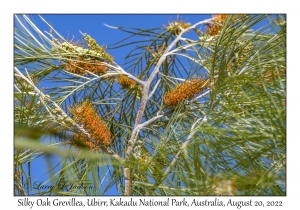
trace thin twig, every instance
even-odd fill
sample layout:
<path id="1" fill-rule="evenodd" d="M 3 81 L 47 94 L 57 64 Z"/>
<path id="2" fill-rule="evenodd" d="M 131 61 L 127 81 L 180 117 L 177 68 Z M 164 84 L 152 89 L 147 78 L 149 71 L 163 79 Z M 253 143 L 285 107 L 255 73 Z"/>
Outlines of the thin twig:
<path id="1" fill-rule="evenodd" d="M 191 132 L 187 138 L 186 141 L 183 142 L 180 149 L 177 153 L 168 167 L 164 173 L 161 180 L 163 180 L 169 173 L 172 168 L 176 163 L 179 157 L 190 142 L 193 136 L 195 135 L 196 131 L 197 130 L 193 130 L 198 122 L 200 121 L 200 125 L 207 120 L 206 116 L 205 116 L 201 118 L 200 118 L 192 124 L 191 128 Z"/>
<path id="2" fill-rule="evenodd" d="M 139 79 L 131 74 L 127 72 L 121 67 L 118 64 L 114 63 L 116 65 L 112 65 L 104 62 L 102 64 L 112 69 L 117 70 L 115 71 L 119 74 L 122 74 L 128 76 L 128 78 L 133 80 L 142 85 L 145 85 L 145 82 Z"/>
<path id="3" fill-rule="evenodd" d="M 210 88 L 208 91 L 198 96 L 191 100 L 191 102 L 196 101 L 205 96 L 209 94 L 212 90 Z"/>
<path id="4" fill-rule="evenodd" d="M 251 62 L 263 48 L 264 47 L 276 38 L 279 36 L 277 34 L 269 40 L 262 46 L 258 49 L 252 57 L 248 59 L 248 62 Z M 242 70 L 238 72 L 238 75 L 240 75 L 250 67 L 247 65 L 242 69 Z"/>

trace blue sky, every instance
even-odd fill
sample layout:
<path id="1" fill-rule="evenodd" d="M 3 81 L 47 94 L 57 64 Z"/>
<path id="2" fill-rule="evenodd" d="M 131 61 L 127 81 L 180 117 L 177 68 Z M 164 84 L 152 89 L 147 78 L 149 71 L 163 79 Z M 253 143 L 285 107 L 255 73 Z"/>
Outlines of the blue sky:
<path id="1" fill-rule="evenodd" d="M 112 15 L 114 14 L 106 15 L 51 15 L 41 15 L 45 20 L 53 26 L 55 30 L 65 38 L 69 36 L 70 40 L 74 35 L 74 42 L 83 38 L 79 31 L 86 33 L 95 39 L 100 46 L 104 44 L 108 46 L 108 52 L 114 56 L 114 61 L 120 65 L 124 62 L 124 58 L 134 46 L 132 45 L 128 47 L 120 48 L 113 50 L 109 49 L 110 45 L 129 36 L 129 34 L 123 32 L 104 25 L 105 24 L 116 27 L 117 26 L 121 26 L 131 28 L 139 28 L 143 29 L 156 28 L 163 28 L 163 25 L 168 25 L 168 22 L 178 19 L 186 21 L 192 24 L 211 17 L 211 15 L 192 15 L 190 14 L 186 15 L 182 14 L 176 15 L 177 14 L 155 15 Z M 48 159 L 42 156 L 36 160 L 31 162 L 31 175 L 33 183 L 36 181 L 46 181 L 52 173 L 48 174 L 46 173 L 50 163 L 53 167 L 60 162 L 60 158 L 56 156 L 52 156 Z M 49 27 L 36 15 L 29 16 L 32 18 L 41 31 L 49 31 Z M 108 195 L 118 195 L 117 188 L 113 187 L 105 194 Z M 19 26 L 17 22 L 15 22 L 17 28 Z M 47 85 L 51 86 L 54 84 L 48 83 Z M 56 172 L 59 168 L 52 172 Z M 26 169 L 27 165 L 23 167 Z"/>
<path id="2" fill-rule="evenodd" d="M 125 57 L 131 49 L 135 47 L 134 45 L 120 48 L 114 50 L 110 49 L 111 45 L 129 36 L 129 34 L 113 28 L 119 26 L 130 28 L 139 28 L 143 29 L 156 28 L 162 28 L 170 22 L 176 20 L 176 19 L 183 20 L 192 24 L 211 17 L 211 14 L 201 15 L 182 14 L 176 15 L 177 14 L 155 15 L 82 15 L 51 15 L 41 15 L 45 20 L 54 27 L 54 29 L 64 37 L 70 39 L 74 36 L 74 42 L 83 38 L 79 31 L 86 33 L 95 39 L 100 46 L 104 44 L 108 46 L 108 52 L 114 56 L 114 61 L 122 66 Z M 52 162 L 52 166 L 55 166 L 60 161 L 59 157 L 53 156 L 48 161 L 43 157 L 39 158 L 31 163 L 32 172 L 31 176 L 33 181 L 44 181 L 50 177 L 46 172 L 49 167 L 49 163 Z M 49 27 L 36 15 L 31 15 L 32 18 L 41 31 L 49 31 Z M 113 187 L 105 194 L 110 195 L 117 195 L 118 193 L 115 187 Z M 50 83 L 46 84 L 50 86 L 54 85 Z M 186 34 L 187 38 L 192 35 Z M 108 27 L 103 24 L 111 26 L 112 27 Z M 205 30 L 203 26 L 201 30 Z M 17 21 L 16 26 L 18 27 Z"/>
<path id="3" fill-rule="evenodd" d="M 91 37 L 95 38 L 98 44 L 102 45 L 104 44 L 109 46 L 114 43 L 128 36 L 129 34 L 108 27 L 103 24 L 111 26 L 121 26 L 131 28 L 139 28 L 143 29 L 156 28 L 163 28 L 163 25 L 168 25 L 168 22 L 176 20 L 178 18 L 186 21 L 192 23 L 192 24 L 211 17 L 209 14 L 205 15 L 192 15 L 190 14 L 186 15 L 182 14 L 176 15 L 177 14 L 155 15 L 129 15 L 112 14 L 108 15 L 42 15 L 42 17 L 56 29 L 62 36 L 66 37 L 69 35 L 70 39 L 74 34 L 76 40 L 81 39 L 82 35 L 80 34 L 79 30 L 83 33 L 88 33 Z M 119 64 L 124 62 L 124 54 L 127 55 L 129 48 L 123 48 L 116 51 L 108 51 L 113 54 L 115 58 L 115 61 Z M 49 31 L 49 29 L 37 16 L 33 16 L 36 23 L 39 27 L 40 25 L 43 30 Z"/>

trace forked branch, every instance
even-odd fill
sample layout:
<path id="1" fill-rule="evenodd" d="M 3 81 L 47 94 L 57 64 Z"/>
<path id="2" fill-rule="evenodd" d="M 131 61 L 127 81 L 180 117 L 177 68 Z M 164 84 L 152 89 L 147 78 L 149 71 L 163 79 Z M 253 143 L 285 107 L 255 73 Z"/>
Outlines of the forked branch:
<path id="1" fill-rule="evenodd" d="M 132 134 L 130 140 L 131 144 L 128 146 L 125 157 L 126 159 L 130 159 L 131 156 L 134 150 L 135 145 L 139 132 L 141 128 L 140 127 L 143 114 L 145 110 L 145 108 L 149 99 L 149 92 L 150 86 L 153 80 L 158 73 L 160 68 L 162 64 L 166 58 L 170 53 L 171 49 L 175 46 L 177 42 L 181 40 L 183 34 L 195 28 L 199 25 L 209 23 L 213 20 L 211 19 L 206 19 L 208 20 L 201 21 L 185 29 L 179 28 L 182 30 L 181 31 L 178 35 L 173 41 L 164 51 L 158 61 L 147 81 L 145 81 L 143 88 L 141 101 L 136 118 L 135 123 Z M 131 186 L 130 171 L 129 167 L 124 169 L 125 183 L 125 195 L 129 196 L 130 194 L 131 196 Z"/>

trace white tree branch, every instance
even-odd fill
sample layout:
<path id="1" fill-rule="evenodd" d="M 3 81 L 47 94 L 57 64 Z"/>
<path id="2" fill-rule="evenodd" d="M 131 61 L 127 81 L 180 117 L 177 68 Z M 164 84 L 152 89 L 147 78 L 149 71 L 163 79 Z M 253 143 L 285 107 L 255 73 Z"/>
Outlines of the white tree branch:
<path id="1" fill-rule="evenodd" d="M 173 41 L 165 50 L 159 59 L 153 71 L 149 77 L 147 81 L 144 82 L 143 87 L 142 96 L 140 105 L 136 118 L 135 123 L 131 137 L 129 141 L 130 143 L 126 151 L 125 158 L 129 159 L 132 154 L 133 153 L 135 144 L 140 130 L 140 126 L 143 114 L 145 110 L 145 108 L 149 99 L 149 92 L 150 86 L 153 80 L 159 71 L 160 68 L 164 60 L 166 59 L 167 55 L 170 51 L 181 38 L 183 34 L 187 32 L 192 29 L 196 28 L 198 25 L 207 23 L 211 21 L 211 19 L 201 21 L 193 25 L 186 29 L 179 28 L 181 29 L 181 31 L 177 37 Z M 125 186 L 125 195 L 131 195 L 131 183 L 130 172 L 130 168 L 124 168 Z"/>
<path id="2" fill-rule="evenodd" d="M 203 97 L 204 97 L 209 94 L 212 90 L 210 88 L 208 91 L 198 96 L 191 100 L 191 102 L 196 101 Z"/>
<path id="3" fill-rule="evenodd" d="M 141 123 L 141 119 L 143 115 L 146 105 L 149 99 L 148 93 L 150 85 L 156 75 L 159 71 L 160 67 L 170 51 L 181 38 L 183 34 L 187 32 L 192 29 L 196 28 L 196 26 L 207 23 L 211 22 L 212 19 L 206 19 L 208 20 L 201 21 L 193 25 L 186 29 L 181 28 L 181 32 L 179 34 L 173 41 L 165 50 L 159 59 L 153 71 L 144 85 L 143 91 L 143 95 L 141 100 L 141 104 L 137 114 L 135 125 L 130 139 L 133 144 L 127 148 L 127 155 L 129 155 L 132 153 L 135 142 L 138 135 L 139 129 L 134 129 Z"/>
<path id="4" fill-rule="evenodd" d="M 128 76 L 128 78 L 132 79 L 133 80 L 142 85 L 145 85 L 145 82 L 139 79 L 131 74 L 127 72 L 121 67 L 118 64 L 114 63 L 114 65 L 113 65 L 103 62 L 102 64 L 110 68 L 115 70 L 117 74 L 122 74 Z"/>

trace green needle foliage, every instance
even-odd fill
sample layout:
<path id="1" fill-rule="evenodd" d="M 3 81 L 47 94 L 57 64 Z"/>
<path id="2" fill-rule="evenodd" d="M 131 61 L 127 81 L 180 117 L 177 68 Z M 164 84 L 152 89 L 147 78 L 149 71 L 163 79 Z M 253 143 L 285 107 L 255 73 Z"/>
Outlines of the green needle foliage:
<path id="1" fill-rule="evenodd" d="M 117 27 L 117 29 L 129 34 L 128 38 L 118 41 L 109 48 L 111 53 L 87 34 L 83 34 L 83 41 L 77 42 L 62 36 L 40 16 L 41 20 L 50 28 L 50 32 L 42 32 L 27 15 L 15 17 L 20 27 L 15 28 L 14 110 L 15 136 L 14 165 L 15 195 L 106 195 L 109 188 L 116 188 L 120 195 L 286 195 L 286 32 L 285 15 L 216 15 L 209 19 L 194 23 L 177 20 L 160 29 L 144 29 Z M 31 166 L 31 162 L 44 157 L 48 168 L 48 177 L 42 184 L 61 186 L 53 189 L 32 189 L 34 170 Z M 125 47 L 133 47 L 125 57 L 125 63 L 121 65 L 114 62 L 113 51 Z M 51 155 L 59 157 L 57 165 L 51 165 Z M 75 186 L 94 186 L 91 188 L 70 188 L 71 182 Z M 43 82 L 51 82 L 51 87 L 41 89 Z"/>

